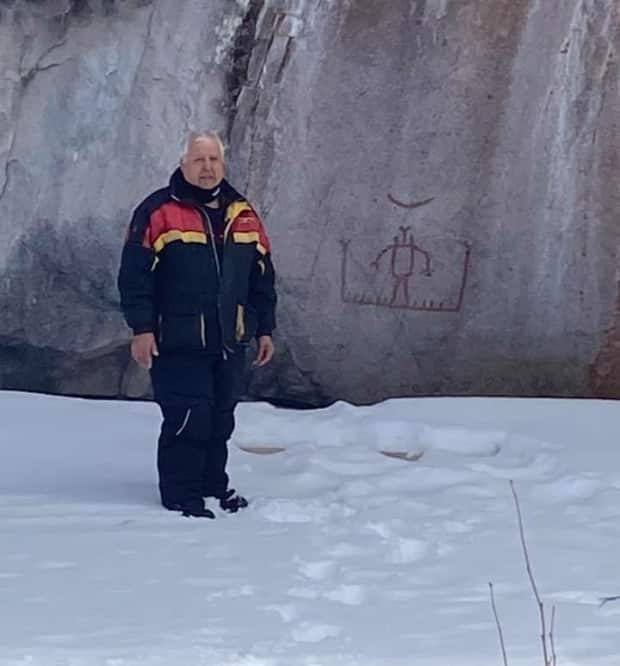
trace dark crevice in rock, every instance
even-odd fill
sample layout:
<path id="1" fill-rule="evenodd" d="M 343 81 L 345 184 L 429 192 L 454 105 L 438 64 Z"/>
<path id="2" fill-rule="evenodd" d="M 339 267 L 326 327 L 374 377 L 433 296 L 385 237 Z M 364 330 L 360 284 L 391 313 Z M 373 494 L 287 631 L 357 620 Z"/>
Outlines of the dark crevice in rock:
<path id="1" fill-rule="evenodd" d="M 10 169 L 12 165 L 18 161 L 11 157 L 12 152 L 13 148 L 14 138 L 12 144 L 9 150 L 9 157 L 7 160 L 5 167 L 5 179 L 0 190 L 0 201 L 4 197 L 8 189 L 10 177 Z"/>
<path id="2" fill-rule="evenodd" d="M 293 37 L 289 37 L 286 45 L 284 55 L 280 64 L 275 80 L 277 84 L 281 83 L 286 67 L 291 59 L 293 53 L 294 47 L 294 41 Z"/>
<path id="3" fill-rule="evenodd" d="M 108 16 L 112 14 L 114 11 L 116 0 L 102 0 L 102 8 L 104 16 Z"/>
<path id="4" fill-rule="evenodd" d="M 68 11 L 65 15 L 71 14 L 81 18 L 89 18 L 92 14 L 92 10 L 89 0 L 72 0 L 70 7 Z"/>
<path id="5" fill-rule="evenodd" d="M 313 410 L 319 408 L 324 408 L 329 406 L 335 402 L 333 401 L 319 404 L 291 399 L 283 398 L 269 398 L 265 401 L 267 402 L 275 407 L 284 409 L 305 410 Z"/>
<path id="6" fill-rule="evenodd" d="M 417 24 L 421 24 L 424 18 L 426 7 L 426 0 L 419 0 L 416 4 L 414 15 L 414 19 Z"/>
<path id="7" fill-rule="evenodd" d="M 44 66 L 36 65 L 23 75 L 21 79 L 22 85 L 25 87 L 29 85 L 36 75 L 42 72 L 47 71 L 51 69 L 59 67 L 64 64 L 72 60 L 72 58 L 69 58 L 59 63 L 50 63 Z"/>
<path id="8" fill-rule="evenodd" d="M 274 376 L 273 381 L 268 385 L 262 382 L 260 387 L 251 387 L 245 395 L 244 399 L 252 401 L 265 401 L 280 407 L 284 407 L 310 409 L 323 408 L 329 406 L 338 398 L 326 395 L 322 390 L 314 391 L 307 386 L 302 387 L 294 385 L 286 384 L 288 377 L 279 382 Z"/>
<path id="9" fill-rule="evenodd" d="M 250 62 L 257 40 L 257 27 L 259 16 L 265 5 L 265 0 L 250 0 L 245 16 L 236 32 L 232 49 L 232 63 L 227 79 L 227 85 L 229 97 L 228 105 L 229 109 L 227 136 L 230 137 L 236 114 L 238 99 L 243 88 L 248 82 L 248 75 Z"/>

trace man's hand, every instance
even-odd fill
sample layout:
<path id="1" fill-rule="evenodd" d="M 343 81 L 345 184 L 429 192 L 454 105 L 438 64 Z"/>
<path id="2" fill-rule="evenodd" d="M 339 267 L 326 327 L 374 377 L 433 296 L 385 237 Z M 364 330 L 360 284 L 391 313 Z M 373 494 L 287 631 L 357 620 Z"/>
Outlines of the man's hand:
<path id="1" fill-rule="evenodd" d="M 258 367 L 262 367 L 272 360 L 274 353 L 274 345 L 271 336 L 267 335 L 258 337 L 258 350 L 256 358 L 252 365 Z"/>
<path id="2" fill-rule="evenodd" d="M 150 332 L 136 335 L 134 337 L 131 344 L 131 354 L 133 359 L 142 367 L 148 370 L 152 365 L 152 358 L 159 355 L 159 354 L 154 334 Z"/>

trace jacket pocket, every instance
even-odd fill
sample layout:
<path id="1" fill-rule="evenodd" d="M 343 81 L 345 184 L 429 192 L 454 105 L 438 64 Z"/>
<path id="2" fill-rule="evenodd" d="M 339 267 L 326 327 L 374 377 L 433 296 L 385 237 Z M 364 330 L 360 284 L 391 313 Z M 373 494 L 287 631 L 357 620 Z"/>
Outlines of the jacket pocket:
<path id="1" fill-rule="evenodd" d="M 167 315 L 165 314 L 161 316 L 159 327 L 159 344 L 161 349 L 167 351 L 190 351 L 204 349 L 207 343 L 206 321 L 204 315 L 200 314 L 184 315 Z"/>

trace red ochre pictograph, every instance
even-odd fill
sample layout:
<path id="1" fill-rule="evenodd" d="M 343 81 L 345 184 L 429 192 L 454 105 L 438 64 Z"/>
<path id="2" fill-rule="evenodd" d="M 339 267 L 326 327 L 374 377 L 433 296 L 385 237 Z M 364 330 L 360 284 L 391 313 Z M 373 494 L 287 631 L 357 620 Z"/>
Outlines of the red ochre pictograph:
<path id="1" fill-rule="evenodd" d="M 368 243 L 350 239 L 341 241 L 342 253 L 341 276 L 341 295 L 344 303 L 430 312 L 447 313 L 460 311 L 463 304 L 471 256 L 471 243 L 446 237 L 415 238 L 410 227 L 400 226 L 398 234 L 369 261 Z"/>

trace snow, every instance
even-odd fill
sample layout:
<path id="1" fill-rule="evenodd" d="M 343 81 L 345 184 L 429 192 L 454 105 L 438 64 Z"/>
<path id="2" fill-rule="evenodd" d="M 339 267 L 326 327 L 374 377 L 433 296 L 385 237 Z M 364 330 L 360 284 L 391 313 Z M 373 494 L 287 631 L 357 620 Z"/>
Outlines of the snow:
<path id="1" fill-rule="evenodd" d="M 511 666 L 542 665 L 537 608 L 527 578 L 509 480 L 513 479 L 519 496 L 532 566 L 549 617 L 553 603 L 557 608 L 555 639 L 559 666 L 617 666 L 620 662 L 620 602 L 599 605 L 602 597 L 620 594 L 618 547 L 620 543 L 620 404 L 609 401 L 455 398 L 391 400 L 368 408 L 339 403 L 321 411 L 288 411 L 257 403 L 240 404 L 229 466 L 235 487 L 251 498 L 251 508 L 234 516 L 217 512 L 217 520 L 187 519 L 159 508 L 154 456 L 160 416 L 154 404 L 93 401 L 0 391 L 0 666 L 500 666 L 502 659 L 487 583 L 492 582 Z M 286 450 L 272 455 L 253 455 L 238 446 L 278 446 Z M 385 457 L 380 451 L 398 452 L 404 459 Z"/>

